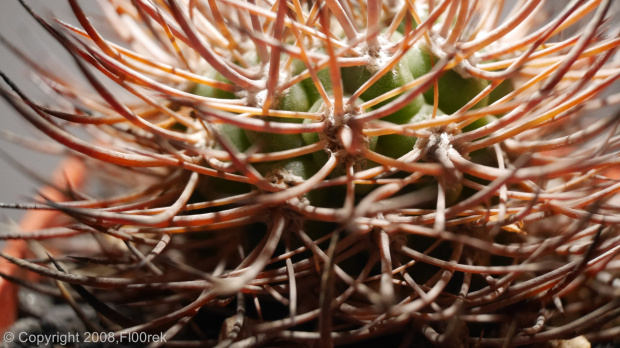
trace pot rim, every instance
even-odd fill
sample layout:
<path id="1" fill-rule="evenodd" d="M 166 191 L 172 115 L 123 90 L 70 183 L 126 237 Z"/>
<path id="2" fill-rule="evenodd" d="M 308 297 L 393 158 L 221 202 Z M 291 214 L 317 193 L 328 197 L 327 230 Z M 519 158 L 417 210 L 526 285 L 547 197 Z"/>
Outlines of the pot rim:
<path id="1" fill-rule="evenodd" d="M 80 157 L 74 156 L 69 156 L 61 161 L 60 165 L 52 174 L 52 183 L 58 187 L 81 187 L 85 176 L 85 166 L 84 162 Z M 3 308 L 3 315 L 0 316 L 0 334 L 5 332 L 15 321 L 17 317 L 17 294 L 18 286 L 5 279 L 0 276 L 0 302 Z M 34 231 L 51 225 L 60 214 L 58 211 L 50 210 L 32 210 L 26 212 L 21 220 L 19 225 L 22 231 Z M 2 253 L 15 257 L 22 258 L 27 254 L 28 246 L 26 241 L 20 240 L 8 240 L 2 249 Z M 20 268 L 16 265 L 4 259 L 0 259 L 0 272 L 10 276 L 19 276 L 23 277 L 27 276 L 25 271 Z M 56 201 L 68 200 L 62 193 L 51 187 L 47 186 L 40 189 L 40 193 L 47 198 Z"/>

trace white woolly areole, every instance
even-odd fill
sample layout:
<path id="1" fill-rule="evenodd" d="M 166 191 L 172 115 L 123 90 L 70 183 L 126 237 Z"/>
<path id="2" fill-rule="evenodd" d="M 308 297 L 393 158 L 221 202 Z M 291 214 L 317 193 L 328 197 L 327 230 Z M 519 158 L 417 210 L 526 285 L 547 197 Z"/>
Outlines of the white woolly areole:
<path id="1" fill-rule="evenodd" d="M 455 125 L 451 126 L 449 125 L 442 129 L 441 133 L 437 132 L 431 133 L 427 141 L 423 146 L 429 151 L 433 151 L 437 155 L 445 155 L 453 148 L 452 141 L 453 135 L 452 133 L 455 129 Z"/>
<path id="2" fill-rule="evenodd" d="M 286 168 L 279 167 L 274 169 L 265 175 L 265 179 L 269 181 L 279 188 L 286 189 L 292 186 L 305 182 L 305 180 L 300 176 L 294 174 Z"/>
<path id="3" fill-rule="evenodd" d="M 263 89 L 258 92 L 254 93 L 247 93 L 245 97 L 243 98 L 245 103 L 252 106 L 262 108 L 266 99 L 267 95 L 267 89 Z"/>
<path id="4" fill-rule="evenodd" d="M 393 45 L 393 43 L 381 35 L 377 35 L 377 39 L 379 43 L 379 46 L 375 48 L 368 46 L 366 42 L 360 44 L 360 48 L 362 55 L 365 59 L 366 67 L 370 72 L 374 74 L 386 65 L 392 56 L 386 50 Z"/>

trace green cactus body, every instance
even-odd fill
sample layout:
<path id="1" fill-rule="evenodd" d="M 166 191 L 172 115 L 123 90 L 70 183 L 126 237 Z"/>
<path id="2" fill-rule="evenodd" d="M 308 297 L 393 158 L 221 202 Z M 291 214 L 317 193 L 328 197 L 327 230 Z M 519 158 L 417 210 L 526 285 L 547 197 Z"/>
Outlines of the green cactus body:
<path id="1" fill-rule="evenodd" d="M 301 83 L 307 94 L 309 104 L 314 105 L 321 97 L 316 86 L 311 78 L 307 78 L 301 81 Z M 332 83 L 328 68 L 323 69 L 318 71 L 317 76 L 325 91 L 329 94 L 332 92 Z M 295 76 L 306 70 L 306 68 L 303 62 L 299 60 L 293 60 L 293 76 Z"/>
<path id="2" fill-rule="evenodd" d="M 212 98 L 223 99 L 236 99 L 237 97 L 234 93 L 220 89 L 215 87 L 202 84 L 196 84 L 190 92 L 194 94 Z M 211 70 L 206 76 L 212 78 L 218 81 L 222 82 L 231 83 L 221 73 Z"/>
<path id="3" fill-rule="evenodd" d="M 379 153 L 392 158 L 398 158 L 413 150 L 415 144 L 417 139 L 416 137 L 408 136 L 400 134 L 392 134 L 378 137 L 378 140 L 376 150 Z M 433 110 L 433 106 L 426 104 L 424 104 L 419 111 L 408 123 L 413 123 L 423 121 L 431 117 Z M 445 114 L 442 111 L 438 109 L 436 114 L 440 116 Z"/>
<path id="4" fill-rule="evenodd" d="M 489 105 L 494 103 L 505 96 L 514 91 L 514 84 L 512 80 L 511 79 L 507 79 L 503 81 L 489 94 L 489 98 L 488 103 Z"/>
<path id="5" fill-rule="evenodd" d="M 408 68 L 406 61 L 402 60 L 393 69 L 385 74 L 374 84 L 361 94 L 361 98 L 365 100 L 371 100 L 399 87 L 401 87 L 414 80 Z M 365 82 L 371 78 L 374 74 L 367 66 L 359 66 L 355 67 L 347 67 L 342 69 L 342 75 L 345 91 L 352 94 Z M 418 113 L 424 102 L 422 96 L 418 96 L 402 108 L 383 118 L 382 120 L 392 122 L 398 124 L 403 124 L 407 123 Z M 393 97 L 374 106 L 375 109 L 385 105 L 397 97 Z"/>
<path id="6" fill-rule="evenodd" d="M 304 144 L 300 134 L 278 134 L 250 131 L 246 131 L 246 135 L 251 142 L 258 145 L 263 152 L 271 152 L 282 151 L 300 147 Z M 279 110 L 294 111 L 298 111 L 303 112 L 307 111 L 310 107 L 307 95 L 305 91 L 301 85 L 297 84 L 291 87 L 277 103 Z M 304 119 L 294 119 L 274 117 L 266 117 L 265 120 L 271 122 L 301 123 Z"/>
<path id="7" fill-rule="evenodd" d="M 454 113 L 469 102 L 488 86 L 489 82 L 485 80 L 475 77 L 464 77 L 454 70 L 450 70 L 443 73 L 437 82 L 438 86 L 438 105 L 440 109 L 449 114 Z M 406 55 L 410 71 L 414 78 L 418 78 L 429 72 L 439 58 L 431 54 L 428 49 L 420 45 L 416 45 L 409 50 Z M 434 87 L 432 87 L 424 93 L 424 98 L 428 104 L 433 104 L 434 100 Z M 480 108 L 489 104 L 489 96 L 485 96 L 482 100 L 473 106 L 473 108 Z"/>

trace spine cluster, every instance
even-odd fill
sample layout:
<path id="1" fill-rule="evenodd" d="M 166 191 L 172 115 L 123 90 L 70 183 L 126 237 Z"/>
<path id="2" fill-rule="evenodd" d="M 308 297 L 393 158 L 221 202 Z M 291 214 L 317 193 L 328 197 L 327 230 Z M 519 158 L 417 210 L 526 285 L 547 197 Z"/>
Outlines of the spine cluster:
<path id="1" fill-rule="evenodd" d="M 571 1 L 559 11 L 549 10 L 554 1 L 524 0 L 510 8 L 504 1 L 446 0 L 369 1 L 235 0 L 101 1 L 102 10 L 96 17 L 86 14 L 77 0 L 68 0 L 80 26 L 55 18 L 42 18 L 24 3 L 24 7 L 71 55 L 83 87 L 25 56 L 32 70 L 60 102 L 56 105 L 40 105 L 5 76 L 0 93 L 22 116 L 87 166 L 87 186 L 60 188 L 67 200 L 51 202 L 44 197 L 22 208 L 56 210 L 67 217 L 61 225 L 28 233 L 17 230 L 0 232 L 0 238 L 43 241 L 48 254 L 35 247 L 36 261 L 1 255 L 24 268 L 74 286 L 71 295 L 95 307 L 119 333 L 166 328 L 166 337 L 222 346 L 248 346 L 287 341 L 328 346 L 379 338 L 444 345 L 491 346 L 534 344 L 585 334 L 589 341 L 611 341 L 620 327 L 618 173 L 620 142 L 616 107 L 620 61 L 616 52 L 620 40 L 614 22 L 617 9 L 611 0 Z M 82 243 L 78 251 L 61 246 L 67 236 Z M 124 41 L 107 40 L 101 33 L 105 25 Z M 42 286 L 54 294 L 53 282 Z"/>

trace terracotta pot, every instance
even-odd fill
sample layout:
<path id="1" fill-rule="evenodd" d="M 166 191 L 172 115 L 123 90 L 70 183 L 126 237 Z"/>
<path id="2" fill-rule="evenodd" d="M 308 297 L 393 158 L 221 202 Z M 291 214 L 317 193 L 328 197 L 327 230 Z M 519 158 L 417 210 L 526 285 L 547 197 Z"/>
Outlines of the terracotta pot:
<path id="1" fill-rule="evenodd" d="M 52 182 L 59 187 L 80 187 L 84 178 L 84 171 L 85 167 L 83 161 L 75 157 L 69 157 L 62 162 L 60 166 L 53 175 Z M 1 277 L 0 280 L 0 302 L 3 312 L 0 316 L 0 333 L 3 333 L 7 328 L 13 324 L 17 316 L 17 286 Z M 53 226 L 60 215 L 58 212 L 49 210 L 37 210 L 33 211 L 28 211 L 24 216 L 20 224 L 21 231 L 32 231 Z M 2 252 L 11 256 L 22 258 L 27 255 L 27 242 L 20 240 L 8 240 Z M 27 276 L 25 271 L 4 259 L 0 259 L 0 272 L 7 275 L 23 277 Z M 40 191 L 44 196 L 55 201 L 62 201 L 68 199 L 56 190 L 50 187 L 44 187 Z"/>

